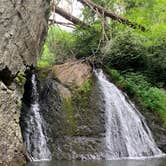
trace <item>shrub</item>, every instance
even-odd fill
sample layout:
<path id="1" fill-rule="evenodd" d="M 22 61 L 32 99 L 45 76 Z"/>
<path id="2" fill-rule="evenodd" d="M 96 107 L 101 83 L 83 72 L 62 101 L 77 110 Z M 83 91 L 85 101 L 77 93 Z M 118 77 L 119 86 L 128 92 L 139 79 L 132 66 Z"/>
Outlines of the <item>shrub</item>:
<path id="1" fill-rule="evenodd" d="M 161 89 L 154 87 L 150 87 L 147 91 L 143 91 L 142 96 L 141 94 L 142 101 L 146 108 L 154 111 L 158 113 L 159 113 L 160 116 L 164 122 L 165 127 L 166 125 L 166 94 L 164 90 L 162 89 Z"/>
<path id="2" fill-rule="evenodd" d="M 128 33 L 116 35 L 118 36 L 111 40 L 113 41 L 112 42 L 111 45 L 104 61 L 104 62 L 107 66 L 112 67 L 119 70 L 129 70 L 127 69 L 139 70 L 137 69 L 143 70 L 144 67 L 145 69 L 146 63 L 146 56 L 145 58 L 146 53 L 146 49 L 141 42 L 140 38 L 131 34 L 129 31 Z"/>
<path id="3" fill-rule="evenodd" d="M 147 73 L 153 80 L 157 82 L 160 81 L 166 82 L 166 43 L 164 40 L 160 42 L 153 45 L 149 47 L 148 51 L 147 60 L 148 64 Z"/>
<path id="4" fill-rule="evenodd" d="M 124 76 L 124 88 L 130 95 L 135 96 L 138 98 L 140 98 L 140 96 L 142 92 L 142 91 L 146 91 L 151 85 L 148 81 L 148 78 L 139 73 L 135 73 L 131 72 L 133 73 L 126 73 Z"/>
<path id="5" fill-rule="evenodd" d="M 92 28 L 80 29 L 79 28 L 74 32 L 75 40 L 75 48 L 77 52 L 77 54 L 76 58 L 80 59 L 81 58 L 87 57 L 95 54 L 99 54 L 100 53 L 100 49 L 98 49 L 99 42 L 101 38 L 101 27 L 97 24 L 95 24 Z"/>

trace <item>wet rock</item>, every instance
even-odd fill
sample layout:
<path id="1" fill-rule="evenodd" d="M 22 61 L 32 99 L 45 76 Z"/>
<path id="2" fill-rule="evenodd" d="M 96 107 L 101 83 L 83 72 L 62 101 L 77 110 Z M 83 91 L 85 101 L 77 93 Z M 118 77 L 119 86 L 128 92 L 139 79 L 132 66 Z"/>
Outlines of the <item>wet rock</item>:
<path id="1" fill-rule="evenodd" d="M 82 91 L 69 89 L 55 80 L 51 78 L 40 82 L 41 86 L 40 98 L 41 112 L 43 115 L 47 128 L 46 134 L 47 134 L 49 146 L 52 153 L 53 159 L 62 160 L 72 160 L 76 159 L 79 160 L 104 159 L 104 141 L 105 126 L 103 106 L 103 100 L 101 99 L 100 90 L 95 86 L 96 84 L 92 84 L 90 91 L 82 93 Z M 92 77 L 87 79 L 93 79 Z"/>
<path id="2" fill-rule="evenodd" d="M 165 153 L 166 153 L 166 127 L 162 126 L 161 121 L 161 119 L 157 113 L 156 114 L 153 112 L 149 110 L 145 110 L 141 112 L 144 116 L 146 119 L 147 123 L 151 130 L 155 141 L 159 148 Z"/>

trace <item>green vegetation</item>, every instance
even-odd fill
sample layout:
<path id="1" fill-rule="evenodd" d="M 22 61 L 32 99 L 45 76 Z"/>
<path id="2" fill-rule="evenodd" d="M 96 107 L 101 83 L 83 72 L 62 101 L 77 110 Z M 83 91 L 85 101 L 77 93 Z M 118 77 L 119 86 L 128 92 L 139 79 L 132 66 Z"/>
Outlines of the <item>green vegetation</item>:
<path id="1" fill-rule="evenodd" d="M 71 98 L 63 98 L 62 108 L 64 113 L 66 117 L 65 119 L 67 120 L 66 123 L 68 127 L 67 126 L 66 132 L 70 135 L 79 135 L 82 133 L 79 133 L 84 131 L 79 131 L 77 127 L 79 122 L 78 120 L 77 113 L 80 114 L 84 114 L 84 118 L 87 119 L 89 118 L 88 110 L 89 106 L 89 97 L 91 89 L 92 83 L 90 78 L 89 80 L 85 81 L 85 83 L 78 89 L 76 89 L 72 91 L 73 93 Z"/>
<path id="2" fill-rule="evenodd" d="M 73 45 L 74 41 L 74 38 L 72 34 L 61 29 L 57 26 L 51 26 L 48 32 L 47 38 L 45 42 L 45 44 L 43 48 L 43 53 L 40 58 L 39 56 L 38 63 L 38 67 L 46 67 L 52 65 L 56 63 L 61 63 L 68 59 L 73 59 L 74 55 L 74 49 Z"/>
<path id="3" fill-rule="evenodd" d="M 91 79 L 87 79 L 89 80 L 86 80 L 84 84 L 80 87 L 78 91 L 81 93 L 88 93 L 91 89 L 92 82 Z"/>
<path id="4" fill-rule="evenodd" d="M 104 62 L 105 60 L 105 65 L 121 70 L 127 70 L 131 69 L 136 70 L 143 70 L 146 64 L 146 48 L 142 43 L 141 38 L 135 35 L 132 35 L 132 33 L 128 31 L 129 32 L 124 33 L 124 32 L 119 34 L 111 41 L 112 43 L 107 53 Z"/>
<path id="5" fill-rule="evenodd" d="M 99 41 L 100 43 L 101 35 L 101 28 L 100 24 L 96 23 L 92 26 L 92 28 L 81 29 L 79 28 L 74 31 L 75 43 L 74 48 L 75 46 L 75 51 L 77 52 L 76 57 L 78 59 L 84 58 L 92 55 L 95 54 L 99 55 L 100 51 L 100 49 L 98 47 Z"/>
<path id="6" fill-rule="evenodd" d="M 26 78 L 24 73 L 22 72 L 18 72 L 17 75 L 14 80 L 15 80 L 16 84 L 19 86 L 23 86 L 25 84 Z"/>
<path id="7" fill-rule="evenodd" d="M 109 21 L 100 16 L 96 16 L 93 11 L 88 8 L 84 9 L 82 14 L 85 22 L 92 26 L 85 29 L 77 26 L 73 32 L 67 32 L 56 26 L 51 27 L 48 33 L 48 36 L 43 50 L 43 54 L 38 62 L 38 66 L 47 66 L 65 62 L 69 60 L 78 59 L 83 59 L 91 56 L 95 57 L 96 63 L 102 64 L 111 75 L 113 77 L 113 81 L 118 85 L 137 101 L 141 106 L 143 108 L 149 109 L 159 114 L 165 124 L 166 124 L 166 92 L 162 89 L 166 84 L 166 37 L 165 13 L 166 5 L 166 0 L 122 0 L 117 2 L 116 0 L 92 0 L 96 3 L 102 5 L 102 6 L 115 12 L 131 21 L 143 25 L 146 29 L 145 33 L 137 29 L 132 29 L 123 24 L 121 24 L 111 20 Z M 78 100 L 84 100 L 84 92 L 88 92 L 90 85 L 91 84 L 87 82 L 85 86 L 80 91 L 81 96 L 77 95 Z M 85 103 L 87 98 L 85 94 Z"/>
<path id="8" fill-rule="evenodd" d="M 70 135 L 74 135 L 75 133 L 76 128 L 77 130 L 77 120 L 74 116 L 76 112 L 72 102 L 72 99 L 70 98 L 66 99 L 63 99 L 63 108 L 62 108 L 66 117 L 65 119 L 67 120 L 68 129 L 67 133 Z"/>
<path id="9" fill-rule="evenodd" d="M 76 108 L 78 106 L 81 108 L 79 109 L 84 109 L 88 108 L 89 104 L 90 92 L 91 92 L 92 84 L 92 80 L 90 79 L 88 80 L 86 80 L 84 84 L 78 89 L 74 91 L 73 96 L 73 100 L 75 104 Z"/>
<path id="10" fill-rule="evenodd" d="M 101 27 L 100 25 L 96 23 L 93 27 L 94 28 L 80 29 L 79 27 L 71 33 L 61 29 L 57 26 L 50 27 L 43 49 L 43 53 L 42 53 L 41 57 L 39 57 L 37 66 L 40 68 L 47 67 L 55 64 L 62 63 L 63 63 L 68 60 L 79 59 L 89 56 L 91 56 L 93 52 L 95 54 L 99 52 L 100 50 L 97 46 L 101 37 Z"/>
<path id="11" fill-rule="evenodd" d="M 163 89 L 153 86 L 149 79 L 140 73 L 130 72 L 123 74 L 114 69 L 106 68 L 106 71 L 121 89 L 123 89 L 130 97 L 134 97 L 137 102 L 139 103 L 140 107 L 144 108 L 149 109 L 157 113 L 163 121 L 163 123 L 166 127 L 166 93 Z"/>

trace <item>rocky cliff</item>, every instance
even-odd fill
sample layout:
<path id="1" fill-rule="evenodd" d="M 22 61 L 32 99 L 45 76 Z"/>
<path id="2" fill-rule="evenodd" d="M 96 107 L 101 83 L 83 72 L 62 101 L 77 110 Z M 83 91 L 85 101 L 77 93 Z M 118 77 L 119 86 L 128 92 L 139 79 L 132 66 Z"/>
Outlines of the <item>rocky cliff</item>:
<path id="1" fill-rule="evenodd" d="M 103 105 L 103 101 L 100 95 L 101 94 L 100 90 L 96 87 L 95 80 L 92 73 L 92 68 L 88 64 L 75 61 L 77 62 L 73 62 L 54 66 L 53 68 L 38 71 L 40 85 L 39 87 L 40 95 L 39 99 L 40 107 L 40 111 L 43 115 L 44 120 L 47 131 L 46 132 L 49 139 L 48 142 L 50 151 L 51 151 L 53 159 L 62 160 L 71 160 L 75 159 L 79 160 L 102 159 L 104 155 L 104 144 L 103 140 L 105 131 L 105 125 Z M 29 91 L 27 87 L 24 96 L 24 105 L 21 118 L 22 130 L 26 130 L 26 120 L 24 114 L 26 114 L 28 106 L 28 95 Z"/>
<path id="2" fill-rule="evenodd" d="M 102 93 L 98 87 L 96 83 L 96 79 L 93 75 L 92 69 L 88 64 L 77 61 L 75 62 L 67 63 L 60 65 L 56 65 L 52 68 L 39 70 L 38 73 L 40 85 L 40 100 L 41 112 L 43 115 L 46 125 L 49 146 L 53 158 L 59 160 L 71 160 L 75 159 L 80 160 L 103 159 L 105 158 L 105 145 L 104 141 L 105 137 L 105 119 L 104 100 L 102 97 Z M 151 114 L 146 110 L 141 112 L 145 115 L 146 120 L 153 133 L 155 140 L 158 146 L 165 152 L 165 129 L 161 126 L 155 121 L 156 117 L 152 112 Z M 150 119 L 152 123 L 148 123 Z"/>
<path id="3" fill-rule="evenodd" d="M 24 72 L 27 65 L 31 65 L 36 63 L 36 58 L 40 53 L 44 38 L 47 31 L 47 20 L 49 12 L 49 0 L 33 0 L 29 1 L 23 0 L 0 0 L 0 37 L 1 35 L 0 45 L 0 108 L 0 163 L 13 163 L 10 165 L 14 165 L 14 161 L 18 163 L 23 160 L 23 147 L 21 134 L 19 124 L 19 119 L 21 103 L 20 99 L 21 99 L 23 91 L 22 92 L 23 79 L 25 78 L 21 78 L 19 73 Z"/>

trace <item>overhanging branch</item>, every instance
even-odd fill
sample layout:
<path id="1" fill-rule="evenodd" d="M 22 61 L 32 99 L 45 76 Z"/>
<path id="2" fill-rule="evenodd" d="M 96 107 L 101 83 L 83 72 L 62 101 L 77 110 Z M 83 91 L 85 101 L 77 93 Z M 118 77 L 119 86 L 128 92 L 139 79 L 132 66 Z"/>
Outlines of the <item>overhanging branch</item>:
<path id="1" fill-rule="evenodd" d="M 62 22 L 54 20 L 50 18 L 49 20 L 50 22 L 50 26 L 52 24 L 56 24 L 68 27 L 73 28 L 75 27 L 75 24 L 68 22 Z"/>
<path id="2" fill-rule="evenodd" d="M 84 27 L 89 27 L 89 25 L 88 25 L 79 19 L 75 17 L 61 8 L 57 6 L 55 6 L 55 11 L 53 12 L 57 13 L 66 19 L 70 21 L 74 24 L 77 25 Z"/>
<path id="3" fill-rule="evenodd" d="M 114 20 L 115 20 L 123 24 L 125 24 L 131 27 L 132 28 L 137 29 L 141 29 L 139 30 L 144 31 L 146 30 L 145 27 L 136 23 L 134 23 L 125 18 L 119 16 L 113 12 L 109 10 L 107 10 L 101 6 L 94 3 L 90 0 L 77 0 L 85 6 L 88 6 L 89 8 L 93 8 L 94 10 L 99 12 L 99 13 L 105 17 L 109 17 Z"/>

